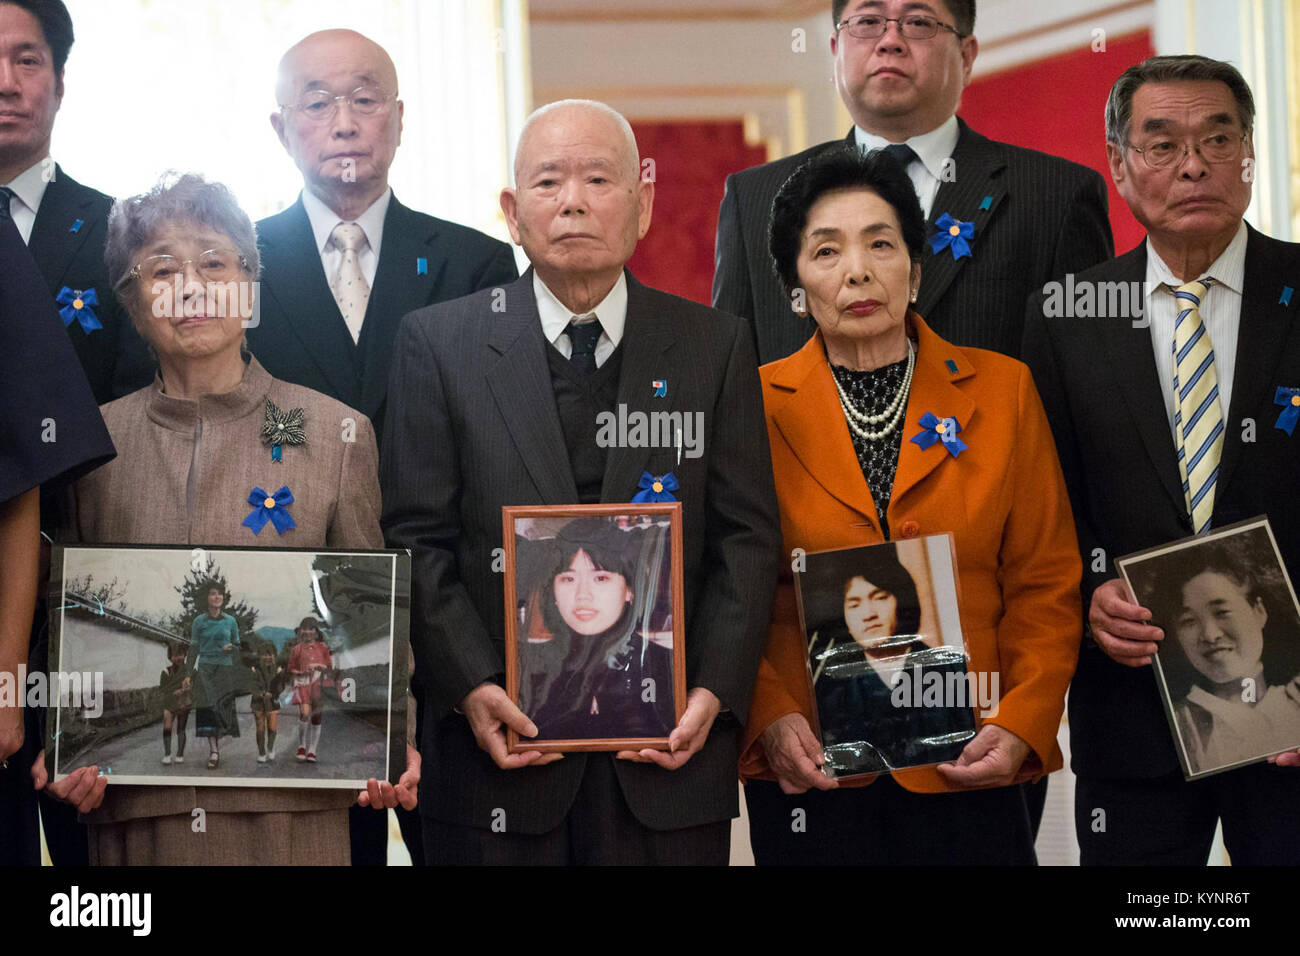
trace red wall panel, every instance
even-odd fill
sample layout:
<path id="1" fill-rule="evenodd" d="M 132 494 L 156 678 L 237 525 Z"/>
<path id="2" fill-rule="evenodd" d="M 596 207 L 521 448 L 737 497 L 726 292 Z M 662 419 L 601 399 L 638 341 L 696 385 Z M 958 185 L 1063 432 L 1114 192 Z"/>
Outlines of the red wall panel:
<path id="1" fill-rule="evenodd" d="M 1106 51 L 1093 52 L 1090 46 L 1021 65 L 975 80 L 964 90 L 959 115 L 980 133 L 997 140 L 1052 153 L 1098 170 L 1108 184 L 1110 217 L 1117 253 L 1130 250 L 1143 238 L 1144 232 L 1123 202 L 1110 179 L 1105 153 L 1104 108 L 1112 84 L 1124 70 L 1154 54 L 1149 30 L 1106 39 Z"/>
<path id="2" fill-rule="evenodd" d="M 711 301 L 714 242 L 725 180 L 729 174 L 767 161 L 766 147 L 745 144 L 742 121 L 632 122 L 645 172 L 648 159 L 653 161 L 655 196 L 651 227 L 627 265 L 638 279 L 648 285 L 706 304 Z"/>

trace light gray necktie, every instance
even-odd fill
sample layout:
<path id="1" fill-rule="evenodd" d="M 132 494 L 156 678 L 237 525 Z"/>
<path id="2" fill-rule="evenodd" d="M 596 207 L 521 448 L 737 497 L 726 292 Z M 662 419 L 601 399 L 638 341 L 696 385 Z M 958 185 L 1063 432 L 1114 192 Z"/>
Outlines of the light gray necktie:
<path id="1" fill-rule="evenodd" d="M 360 251 L 368 241 L 365 232 L 358 224 L 341 222 L 332 229 L 330 240 L 332 245 L 343 252 L 340 264 L 330 283 L 330 289 L 355 343 L 359 338 L 362 324 L 364 320 L 371 289 L 360 266 Z"/>

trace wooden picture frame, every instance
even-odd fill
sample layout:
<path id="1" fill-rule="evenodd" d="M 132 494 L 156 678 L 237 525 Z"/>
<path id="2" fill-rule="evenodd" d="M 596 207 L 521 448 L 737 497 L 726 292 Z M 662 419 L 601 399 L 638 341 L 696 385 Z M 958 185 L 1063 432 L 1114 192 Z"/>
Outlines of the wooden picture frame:
<path id="1" fill-rule="evenodd" d="M 668 749 L 668 737 L 686 709 L 682 511 L 680 502 L 553 506 L 503 506 L 506 688 L 511 700 L 537 724 L 540 734 L 531 740 L 507 729 L 509 752 L 578 752 Z M 664 666 L 672 671 L 664 688 Z"/>

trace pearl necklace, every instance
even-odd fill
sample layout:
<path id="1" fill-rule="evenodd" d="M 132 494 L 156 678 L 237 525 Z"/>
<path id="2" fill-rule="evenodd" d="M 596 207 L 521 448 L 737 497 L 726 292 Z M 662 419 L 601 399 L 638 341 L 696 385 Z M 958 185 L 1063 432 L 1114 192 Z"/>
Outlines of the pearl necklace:
<path id="1" fill-rule="evenodd" d="M 893 433 L 899 425 L 906 406 L 905 399 L 909 392 L 915 364 L 915 353 L 910 339 L 908 340 L 909 352 L 903 382 L 890 404 L 879 415 L 869 415 L 856 408 L 840 384 L 832 368 L 832 377 L 850 429 L 859 437 L 867 441 L 876 441 L 886 437 Z M 874 426 L 887 421 L 886 426 L 877 431 L 871 431 L 867 426 Z"/>

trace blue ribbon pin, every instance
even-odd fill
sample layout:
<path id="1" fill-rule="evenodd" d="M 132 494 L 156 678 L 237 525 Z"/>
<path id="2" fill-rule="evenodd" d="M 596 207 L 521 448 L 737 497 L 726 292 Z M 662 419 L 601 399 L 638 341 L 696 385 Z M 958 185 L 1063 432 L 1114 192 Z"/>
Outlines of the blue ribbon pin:
<path id="1" fill-rule="evenodd" d="M 679 489 L 678 481 L 671 472 L 657 477 L 643 471 L 638 486 L 640 490 L 631 500 L 635 503 L 662 502 L 670 502 L 678 500 L 671 493 Z"/>
<path id="2" fill-rule="evenodd" d="M 101 329 L 102 325 L 92 308 L 100 303 L 95 289 L 74 290 L 66 286 L 60 290 L 55 301 L 61 305 L 60 314 L 65 327 L 70 326 L 73 321 L 78 321 L 83 331 L 88 334 L 95 330 Z"/>
<path id="3" fill-rule="evenodd" d="M 423 276 L 428 274 L 428 260 L 424 257 L 418 257 L 416 260 L 416 267 L 417 275 Z"/>
<path id="4" fill-rule="evenodd" d="M 84 221 L 80 219 L 75 219 L 72 225 L 69 230 L 70 233 L 78 233 L 80 229 L 83 225 Z"/>
<path id="5" fill-rule="evenodd" d="M 917 423 L 924 429 L 909 440 L 918 445 L 922 450 L 926 450 L 937 442 L 941 442 L 951 456 L 955 458 L 968 447 L 957 435 L 963 429 L 956 418 L 948 417 L 941 420 L 927 411 Z"/>
<path id="6" fill-rule="evenodd" d="M 261 487 L 254 487 L 247 500 L 248 504 L 254 506 L 254 510 L 241 523 L 252 530 L 255 535 L 259 534 L 268 521 L 272 523 L 278 534 L 283 535 L 286 531 L 296 527 L 296 523 L 287 510 L 287 506 L 293 503 L 294 499 L 287 486 L 283 486 L 273 495 L 269 495 Z"/>
<path id="7" fill-rule="evenodd" d="M 659 398 L 667 397 L 667 384 L 666 380 L 653 380 L 652 383 L 653 393 L 654 397 Z"/>
<path id="8" fill-rule="evenodd" d="M 936 222 L 937 232 L 928 239 L 932 254 L 937 254 L 945 248 L 950 249 L 954 260 L 971 256 L 970 242 L 974 235 L 973 223 L 956 220 L 945 211 Z"/>
<path id="9" fill-rule="evenodd" d="M 1286 432 L 1289 436 L 1293 434 L 1296 425 L 1300 418 L 1300 388 L 1279 386 L 1275 391 L 1274 404 L 1284 407 L 1274 426 Z"/>

